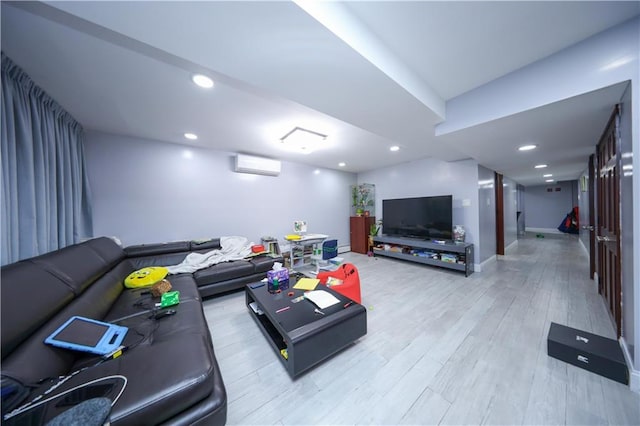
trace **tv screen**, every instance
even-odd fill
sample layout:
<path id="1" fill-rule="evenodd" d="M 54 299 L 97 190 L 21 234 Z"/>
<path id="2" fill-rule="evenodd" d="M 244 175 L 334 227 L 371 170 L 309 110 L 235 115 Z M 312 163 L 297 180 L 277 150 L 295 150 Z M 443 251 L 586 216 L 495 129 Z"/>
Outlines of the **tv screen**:
<path id="1" fill-rule="evenodd" d="M 383 200 L 383 230 L 386 235 L 448 240 L 452 240 L 452 195 L 439 196 L 395 199 Z"/>

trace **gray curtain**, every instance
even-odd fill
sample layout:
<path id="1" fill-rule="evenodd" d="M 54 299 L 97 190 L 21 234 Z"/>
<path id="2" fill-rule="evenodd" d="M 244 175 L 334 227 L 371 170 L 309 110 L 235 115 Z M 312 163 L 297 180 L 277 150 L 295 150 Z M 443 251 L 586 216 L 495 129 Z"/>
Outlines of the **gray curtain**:
<path id="1" fill-rule="evenodd" d="M 2 86 L 1 99 L 1 227 L 1 261 L 2 265 L 51 251 L 75 243 L 92 236 L 92 221 L 88 182 L 83 151 L 83 129 L 77 122 L 40 88 L 27 75 L 2 52 L 1 59 Z"/>

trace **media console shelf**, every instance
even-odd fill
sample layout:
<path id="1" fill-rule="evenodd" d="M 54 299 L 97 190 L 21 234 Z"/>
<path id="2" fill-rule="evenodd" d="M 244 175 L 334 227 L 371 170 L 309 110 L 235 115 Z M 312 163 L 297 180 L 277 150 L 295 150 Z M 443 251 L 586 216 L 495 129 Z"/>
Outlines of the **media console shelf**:
<path id="1" fill-rule="evenodd" d="M 449 241 L 442 243 L 438 243 L 431 240 L 423 240 L 415 238 L 410 238 L 386 236 L 377 236 L 373 238 L 374 246 L 373 255 L 385 256 L 435 266 L 461 271 L 465 272 L 465 277 L 473 273 L 474 251 L 473 243 L 457 243 Z"/>

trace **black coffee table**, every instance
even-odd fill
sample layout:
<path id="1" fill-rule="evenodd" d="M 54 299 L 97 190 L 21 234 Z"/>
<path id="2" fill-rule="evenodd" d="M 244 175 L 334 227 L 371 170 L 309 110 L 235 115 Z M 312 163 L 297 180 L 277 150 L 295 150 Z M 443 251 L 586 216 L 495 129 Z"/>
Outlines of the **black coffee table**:
<path id="1" fill-rule="evenodd" d="M 321 310 L 324 315 L 314 312 L 317 307 L 311 301 L 304 299 L 294 304 L 293 300 L 305 293 L 301 290 L 293 289 L 295 278 L 291 276 L 289 289 L 276 294 L 268 293 L 266 284 L 260 283 L 246 285 L 246 302 L 249 312 L 254 319 L 292 378 L 297 376 L 308 369 L 339 351 L 367 333 L 366 309 L 361 305 L 327 287 L 319 284 L 316 289 L 325 290 L 339 299 L 340 303 Z M 261 313 L 256 313 L 250 305 L 254 301 Z"/>

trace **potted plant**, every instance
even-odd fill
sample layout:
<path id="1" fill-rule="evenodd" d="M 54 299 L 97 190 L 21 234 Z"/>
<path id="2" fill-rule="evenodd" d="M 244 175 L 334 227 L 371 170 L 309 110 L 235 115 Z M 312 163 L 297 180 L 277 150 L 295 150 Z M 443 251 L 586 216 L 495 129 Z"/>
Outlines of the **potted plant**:
<path id="1" fill-rule="evenodd" d="M 382 223 L 382 219 L 379 220 L 373 223 L 371 223 L 369 233 L 368 239 L 368 243 L 369 247 L 368 254 L 370 256 L 373 254 L 372 249 L 373 251 L 374 244 L 373 237 L 377 236 L 381 228 Z"/>
<path id="2" fill-rule="evenodd" d="M 372 237 L 377 236 L 381 228 L 382 222 L 381 218 L 380 220 L 377 221 L 373 223 L 371 223 L 369 235 Z"/>

